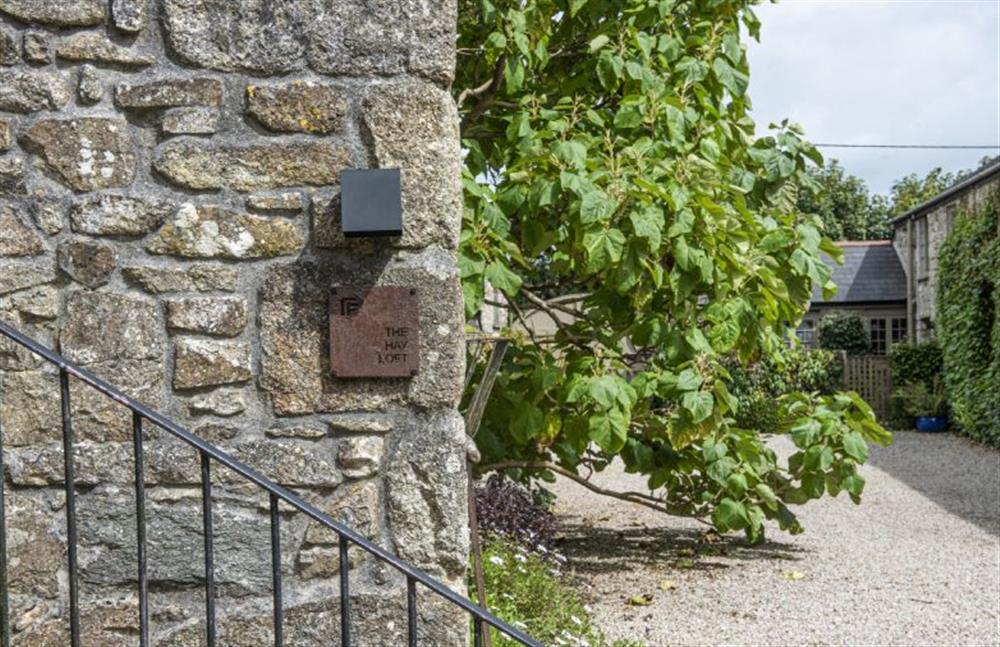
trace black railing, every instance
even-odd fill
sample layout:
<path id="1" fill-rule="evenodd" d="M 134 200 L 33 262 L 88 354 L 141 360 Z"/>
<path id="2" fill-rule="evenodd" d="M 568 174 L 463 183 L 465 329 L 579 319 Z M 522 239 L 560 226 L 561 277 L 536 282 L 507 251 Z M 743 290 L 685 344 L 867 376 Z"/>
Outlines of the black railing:
<path id="1" fill-rule="evenodd" d="M 149 624 L 143 448 L 143 423 L 148 421 L 191 446 L 200 454 L 201 464 L 207 646 L 216 647 L 216 629 L 212 496 L 211 473 L 213 460 L 269 493 L 270 509 L 274 645 L 282 647 L 284 638 L 280 534 L 278 507 L 283 502 L 334 532 L 339 539 L 341 646 L 348 647 L 351 643 L 350 587 L 348 552 L 352 543 L 405 576 L 407 584 L 408 646 L 418 645 L 417 586 L 422 586 L 467 613 L 471 617 L 474 645 L 480 647 L 485 630 L 491 627 L 522 645 L 542 647 L 540 643 L 411 565 L 364 538 L 350 528 L 336 521 L 306 501 L 156 412 L 120 392 L 112 386 L 0 321 L 0 334 L 59 368 L 62 411 L 68 553 L 70 624 L 70 645 L 80 646 L 80 619 L 74 460 L 69 378 L 74 377 L 133 412 L 137 550 L 137 588 L 139 599 L 139 635 L 141 647 L 149 646 Z M 0 420 L 0 630 L 3 647 L 10 647 L 11 635 L 9 613 L 2 424 Z"/>

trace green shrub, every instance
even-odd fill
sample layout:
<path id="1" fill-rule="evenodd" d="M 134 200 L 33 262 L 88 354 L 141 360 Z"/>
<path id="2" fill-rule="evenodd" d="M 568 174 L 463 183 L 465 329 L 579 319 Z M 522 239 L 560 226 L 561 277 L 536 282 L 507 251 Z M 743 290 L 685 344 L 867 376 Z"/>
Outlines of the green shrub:
<path id="1" fill-rule="evenodd" d="M 825 395 L 832 394 L 840 388 L 843 374 L 843 366 L 834 353 L 827 350 L 817 350 L 807 351 L 800 348 L 794 348 L 784 352 L 784 366 L 781 370 L 786 384 L 785 393 L 794 391 L 817 392 Z"/>
<path id="2" fill-rule="evenodd" d="M 913 418 L 920 417 L 931 417 L 944 416 L 948 414 L 948 406 L 943 383 L 939 376 L 934 378 L 930 386 L 922 381 L 912 381 L 904 384 L 894 390 L 893 397 L 905 413 Z"/>
<path id="3" fill-rule="evenodd" d="M 857 312 L 835 312 L 827 315 L 822 318 L 819 325 L 819 343 L 821 348 L 831 350 L 842 350 L 854 356 L 869 353 L 870 337 L 863 318 Z"/>
<path id="4" fill-rule="evenodd" d="M 726 366 L 731 376 L 727 384 L 729 391 L 736 399 L 738 405 L 735 415 L 738 428 L 757 430 L 764 433 L 771 433 L 779 426 L 778 409 L 775 405 L 776 398 L 795 391 L 818 392 L 825 395 L 835 392 L 840 385 L 843 368 L 833 352 L 822 350 L 807 351 L 797 347 L 782 351 L 780 355 L 753 364 L 745 368 L 735 361 Z"/>
<path id="5" fill-rule="evenodd" d="M 909 383 L 918 382 L 931 387 L 936 377 L 942 376 L 943 368 L 943 359 L 941 347 L 935 340 L 917 344 L 897 344 L 892 347 L 890 354 L 894 384 L 902 386 Z"/>
<path id="6" fill-rule="evenodd" d="M 997 310 L 1000 299 L 1000 225 L 997 197 L 995 194 L 978 213 L 968 213 L 957 219 L 956 225 L 940 249 L 937 303 L 937 328 L 942 349 L 945 381 L 950 398 L 954 419 L 964 432 L 977 439 L 995 445 L 1000 445 L 1000 320 Z"/>
<path id="7" fill-rule="evenodd" d="M 547 645 L 589 645 L 593 647 L 625 647 L 631 643 L 624 642 L 608 643 L 600 631 L 592 625 L 588 610 L 581 597 L 558 571 L 558 560 L 546 559 L 506 540 L 495 539 L 488 542 L 483 549 L 484 578 L 488 607 L 499 617 Z M 514 647 L 518 644 L 494 630 L 491 635 L 494 647 Z M 470 577 L 469 587 L 475 597 L 475 581 Z"/>

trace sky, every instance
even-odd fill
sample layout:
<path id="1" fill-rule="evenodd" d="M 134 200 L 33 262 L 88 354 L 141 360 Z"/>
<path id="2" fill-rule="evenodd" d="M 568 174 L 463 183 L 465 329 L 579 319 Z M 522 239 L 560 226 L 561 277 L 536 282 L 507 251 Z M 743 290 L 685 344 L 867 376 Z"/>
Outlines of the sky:
<path id="1" fill-rule="evenodd" d="M 759 132 L 786 117 L 804 127 L 808 138 L 815 143 L 1000 145 L 1000 0 L 785 0 L 778 4 L 762 4 L 755 9 L 762 22 L 760 45 L 748 38 L 751 70 L 750 93 Z M 937 166 L 952 171 L 976 166 L 983 156 L 1000 154 L 1000 150 L 897 150 L 821 148 L 825 157 L 838 159 L 848 172 L 865 180 L 872 191 L 887 194 L 894 180 L 913 172 L 923 175 Z"/>

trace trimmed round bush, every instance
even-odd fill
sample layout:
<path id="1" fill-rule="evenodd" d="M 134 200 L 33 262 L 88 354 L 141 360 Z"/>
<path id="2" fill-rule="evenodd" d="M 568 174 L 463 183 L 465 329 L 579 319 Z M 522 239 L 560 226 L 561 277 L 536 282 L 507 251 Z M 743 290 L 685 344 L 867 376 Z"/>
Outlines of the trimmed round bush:
<path id="1" fill-rule="evenodd" d="M 1000 221 L 997 198 L 995 194 L 979 212 L 966 214 L 958 220 L 939 252 L 939 275 L 937 285 L 937 330 L 942 349 L 945 381 L 951 402 L 954 420 L 971 437 L 990 444 L 1000 446 L 1000 317 L 997 312 L 1000 299 Z"/>
<path id="2" fill-rule="evenodd" d="M 866 328 L 864 319 L 857 312 L 834 312 L 823 317 L 819 326 L 819 344 L 821 348 L 831 350 L 842 350 L 852 355 L 860 355 L 868 353 L 870 344 L 869 332 Z"/>

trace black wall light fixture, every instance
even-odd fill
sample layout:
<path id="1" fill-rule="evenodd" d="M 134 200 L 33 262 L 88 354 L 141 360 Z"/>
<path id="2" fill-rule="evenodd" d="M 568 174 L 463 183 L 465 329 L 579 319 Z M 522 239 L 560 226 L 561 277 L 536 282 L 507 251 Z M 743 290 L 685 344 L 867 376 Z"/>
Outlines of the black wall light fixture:
<path id="1" fill-rule="evenodd" d="M 401 179 L 400 169 L 349 169 L 341 172 L 341 209 L 343 233 L 347 238 L 389 236 L 400 236 L 402 232 Z"/>

